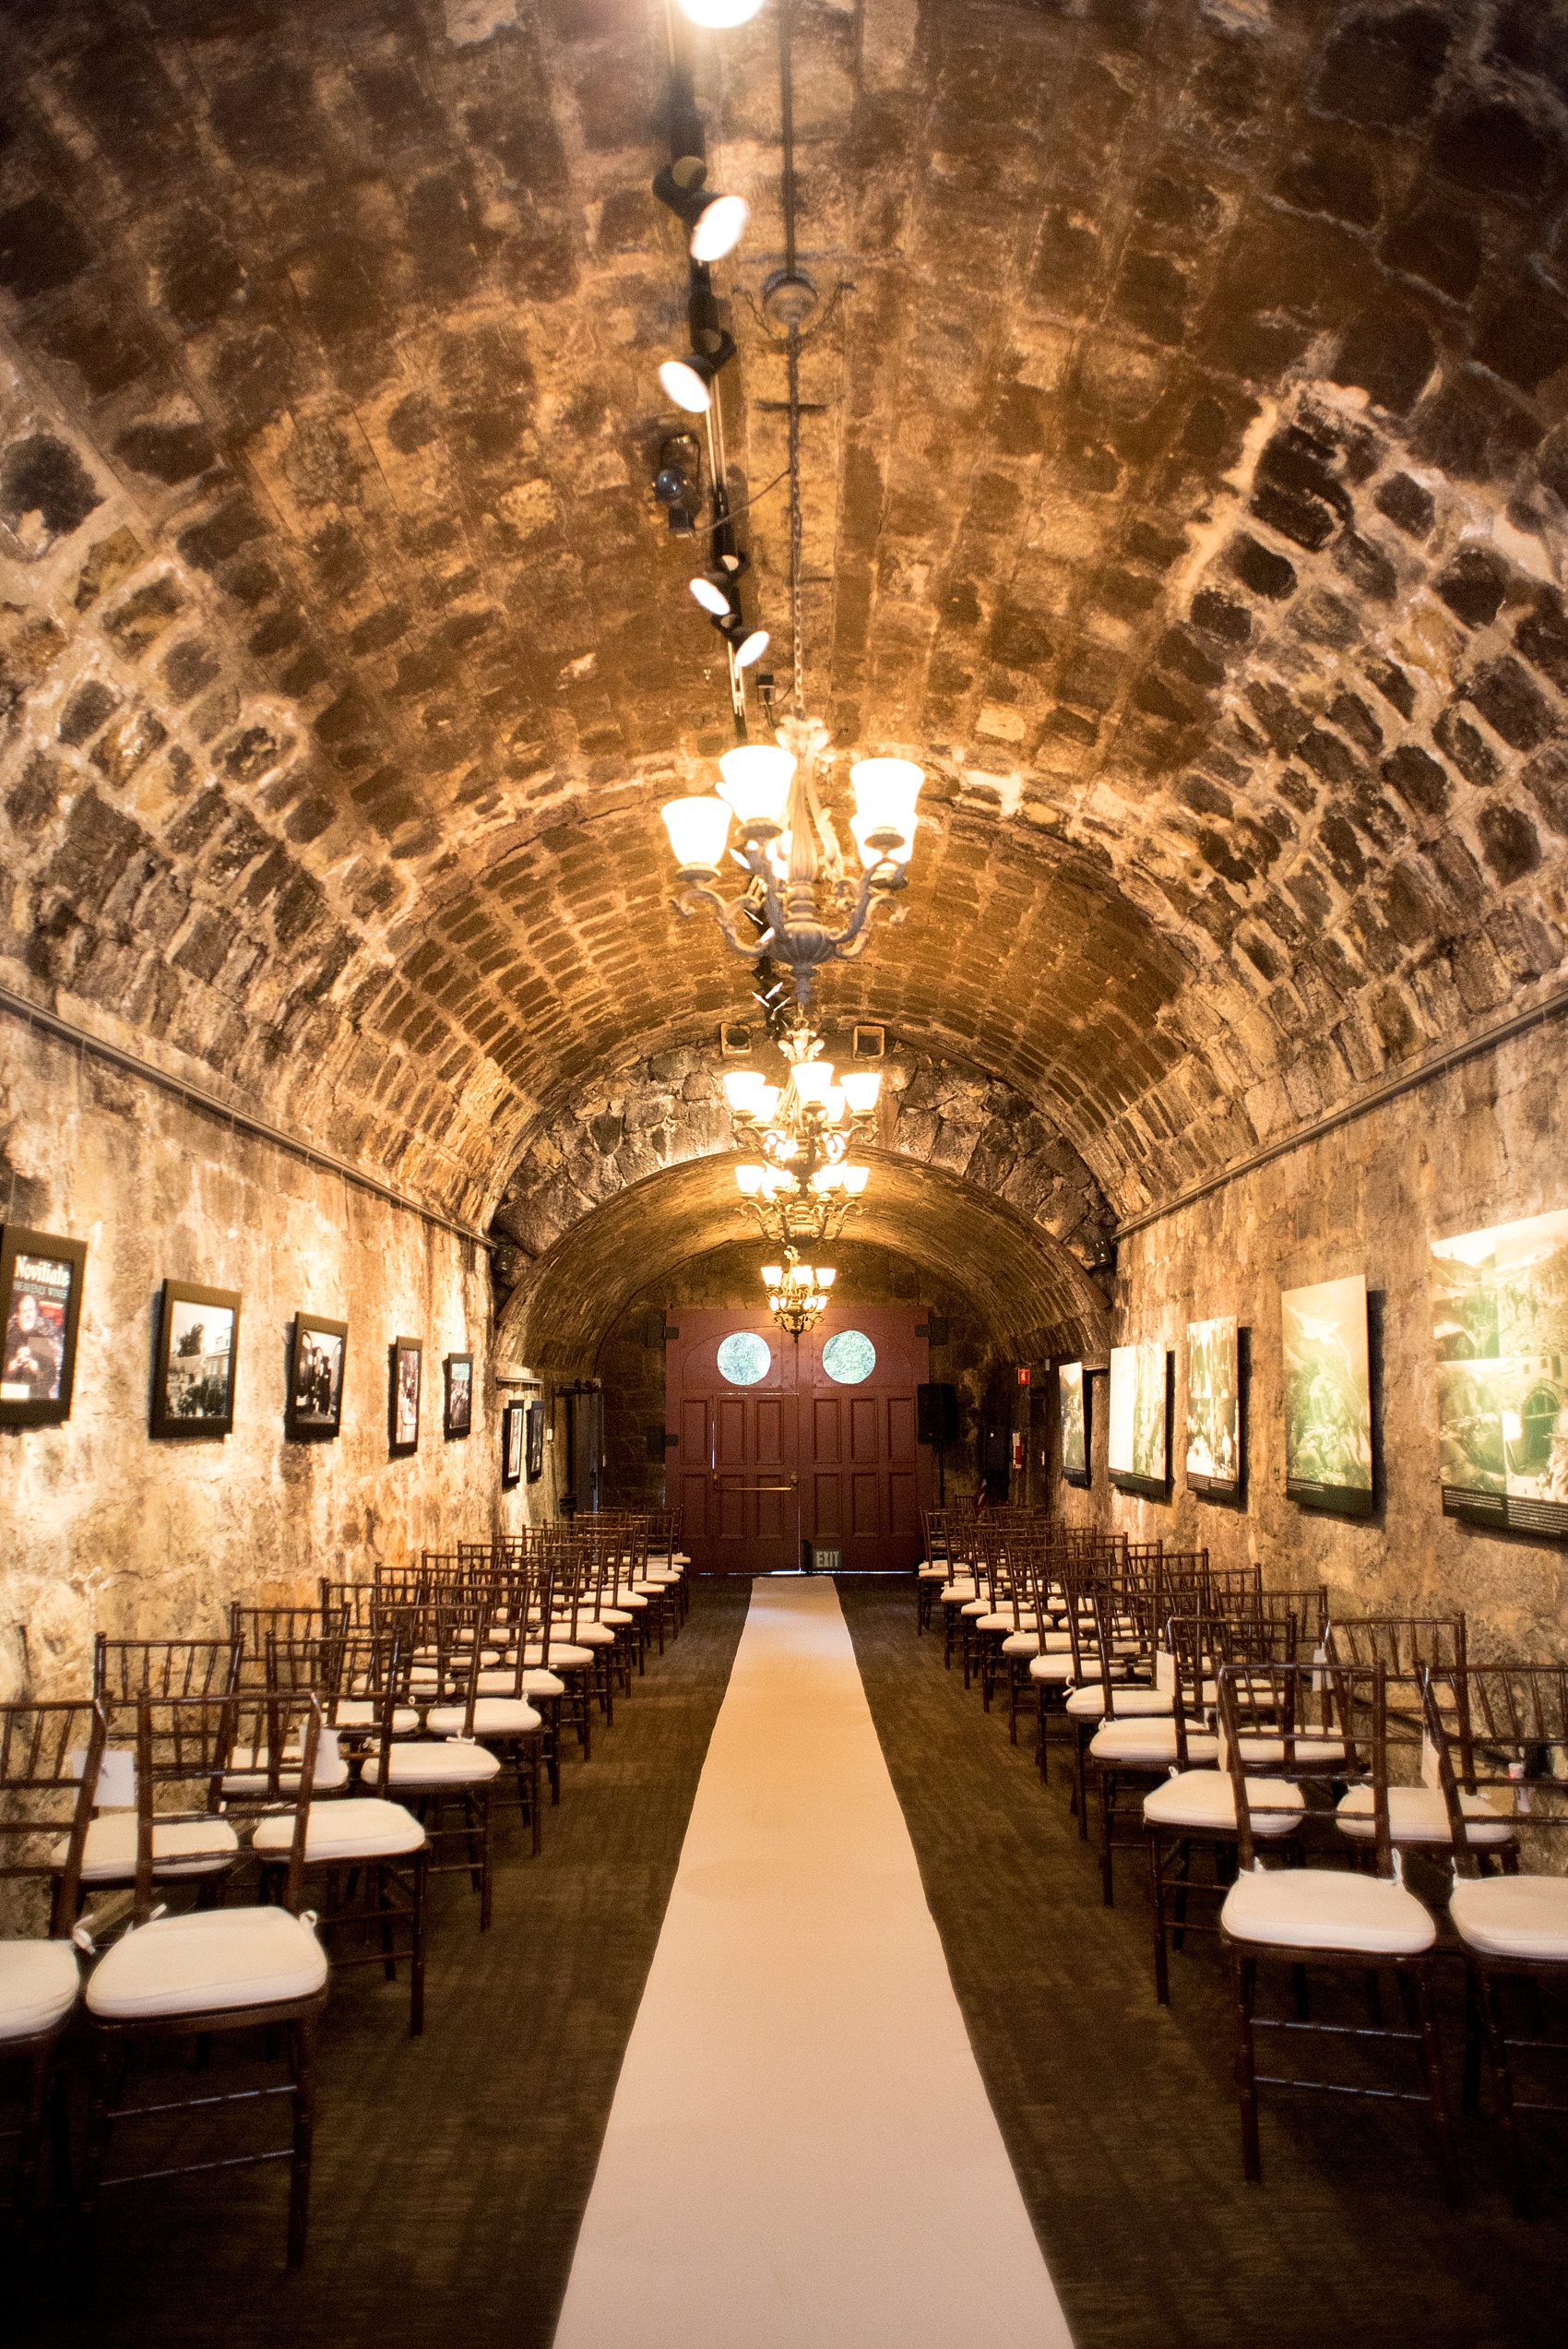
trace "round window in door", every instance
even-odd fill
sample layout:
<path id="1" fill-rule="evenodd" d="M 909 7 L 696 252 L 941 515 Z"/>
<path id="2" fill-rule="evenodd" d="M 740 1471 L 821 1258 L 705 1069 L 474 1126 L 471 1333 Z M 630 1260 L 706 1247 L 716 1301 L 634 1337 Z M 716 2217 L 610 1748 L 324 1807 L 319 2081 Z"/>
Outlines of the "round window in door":
<path id="1" fill-rule="evenodd" d="M 765 1339 L 753 1332 L 742 1331 L 726 1336 L 719 1344 L 717 1357 L 719 1370 L 727 1382 L 742 1387 L 757 1384 L 766 1377 L 771 1366 L 772 1353 Z"/>
<path id="2" fill-rule="evenodd" d="M 857 1330 L 849 1330 L 835 1333 L 824 1344 L 821 1359 L 823 1368 L 834 1382 L 849 1385 L 861 1383 L 872 1374 L 876 1363 L 876 1350 L 869 1337 Z"/>

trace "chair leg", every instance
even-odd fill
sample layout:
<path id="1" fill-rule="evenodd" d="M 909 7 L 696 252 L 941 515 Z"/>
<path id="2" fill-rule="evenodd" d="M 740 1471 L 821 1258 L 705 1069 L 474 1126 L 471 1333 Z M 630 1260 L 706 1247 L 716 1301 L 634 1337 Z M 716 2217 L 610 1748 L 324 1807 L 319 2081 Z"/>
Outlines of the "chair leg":
<path id="1" fill-rule="evenodd" d="M 83 2233 L 89 2242 L 96 2211 L 99 2185 L 112 2131 L 111 2110 L 113 2100 L 116 2076 L 121 2069 L 121 2051 L 111 2039 L 100 2037 L 91 2048 L 89 2116 L 78 2199 L 78 2211 Z"/>
<path id="2" fill-rule="evenodd" d="M 542 1826 L 540 1798 L 540 1770 L 541 1736 L 537 1733 L 529 1738 L 529 1796 L 531 1818 L 531 1841 L 533 1856 L 539 1856 L 541 1851 Z"/>
<path id="3" fill-rule="evenodd" d="M 477 1800 L 480 1816 L 480 1844 L 481 1863 L 479 1883 L 481 1897 L 480 1930 L 488 1931 L 492 1919 L 492 1812 L 491 1787 L 487 1783 L 478 1790 Z"/>
<path id="4" fill-rule="evenodd" d="M 377 1909 L 380 1914 L 381 1939 L 384 1955 L 384 1976 L 388 1983 L 396 1981 L 397 1964 L 392 1920 L 387 1913 L 390 1903 L 386 1864 L 380 1864 L 375 1868 Z"/>
<path id="5" fill-rule="evenodd" d="M 303 2264 L 305 2250 L 314 2129 L 315 2079 L 316 2021 L 313 2015 L 295 2020 L 289 2027 L 291 2057 L 293 2122 L 288 2229 L 287 2265 L 293 2270 Z"/>
<path id="6" fill-rule="evenodd" d="M 53 2035 L 35 2047 L 30 2058 L 26 2099 L 18 2142 L 12 2205 L 12 2228 L 19 2232 L 33 2205 L 40 2152 L 48 2121 L 58 2041 Z"/>
<path id="7" fill-rule="evenodd" d="M 422 2036 L 424 2018 L 425 1922 L 428 1873 L 428 1854 L 421 1849 L 413 1856 L 410 1971 L 411 1977 L 410 2033 L 411 2037 Z"/>
<path id="8" fill-rule="evenodd" d="M 1103 1906 L 1113 1906 L 1113 1875 L 1112 1837 L 1115 1808 L 1115 1772 L 1108 1768 L 1099 1770 L 1100 1823 L 1100 1865 Z"/>
<path id="9" fill-rule="evenodd" d="M 1154 1937 L 1154 1954 L 1157 2003 L 1166 2007 L 1170 2006 L 1169 1961 L 1166 1929 L 1162 1847 L 1158 1831 L 1151 1829 L 1146 1836 L 1148 1855 Z"/>
<path id="10" fill-rule="evenodd" d="M 1479 2005 L 1514 2206 L 1522 2218 L 1529 2215 L 1527 2186 L 1514 2102 L 1510 2063 L 1496 1981 L 1491 1974 L 1477 1969 Z"/>
<path id="11" fill-rule="evenodd" d="M 1482 2039 L 1482 2029 L 1478 1985 L 1474 1967 L 1467 1965 L 1466 1972 L 1466 2009 L 1461 2109 L 1468 2114 L 1479 2108 Z"/>
<path id="12" fill-rule="evenodd" d="M 1251 2183 L 1261 2183 L 1261 2156 L 1259 2143 L 1253 2015 L 1255 1996 L 1256 1961 L 1237 1950 L 1233 1958 L 1237 2009 L 1237 2038 L 1235 2069 L 1240 2108 L 1244 2177 Z"/>
<path id="13" fill-rule="evenodd" d="M 1408 1984 L 1413 1991 L 1420 2033 L 1422 2062 L 1434 2126 L 1437 2133 L 1445 2201 L 1455 2207 L 1460 2200 L 1459 2179 L 1443 2065 L 1432 1969 L 1430 1963 L 1416 1969 L 1401 1969 L 1401 1990 Z"/>

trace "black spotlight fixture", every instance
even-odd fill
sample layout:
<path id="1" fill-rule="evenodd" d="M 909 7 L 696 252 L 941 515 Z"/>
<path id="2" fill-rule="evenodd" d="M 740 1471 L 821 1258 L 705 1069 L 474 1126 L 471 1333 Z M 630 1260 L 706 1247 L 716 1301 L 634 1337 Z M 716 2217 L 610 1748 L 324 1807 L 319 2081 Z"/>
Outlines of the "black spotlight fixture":
<path id="1" fill-rule="evenodd" d="M 706 414 L 712 406 L 712 384 L 722 368 L 737 354 L 733 338 L 719 324 L 718 307 L 707 266 L 693 263 L 687 318 L 692 346 L 682 358 L 667 360 L 657 369 L 660 386 L 674 404 L 691 414 Z"/>
<path id="2" fill-rule="evenodd" d="M 707 164 L 699 155 L 680 155 L 658 173 L 651 185 L 656 197 L 680 220 L 688 232 L 689 251 L 694 261 L 706 265 L 727 256 L 737 246 L 750 216 L 745 199 L 711 191 L 706 186 Z"/>

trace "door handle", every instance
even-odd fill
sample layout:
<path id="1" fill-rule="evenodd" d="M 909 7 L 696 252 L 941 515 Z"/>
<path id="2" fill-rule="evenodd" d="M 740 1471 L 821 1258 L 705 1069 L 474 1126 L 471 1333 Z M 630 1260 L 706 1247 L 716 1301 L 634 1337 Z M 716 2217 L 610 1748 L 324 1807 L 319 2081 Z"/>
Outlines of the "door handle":
<path id="1" fill-rule="evenodd" d="M 789 1484 L 751 1486 L 736 1486 L 731 1485 L 727 1487 L 729 1491 L 745 1494 L 787 1493 L 798 1490 L 798 1479 L 791 1479 Z M 719 1473 L 714 1472 L 714 1481 L 717 1485 L 721 1481 Z"/>

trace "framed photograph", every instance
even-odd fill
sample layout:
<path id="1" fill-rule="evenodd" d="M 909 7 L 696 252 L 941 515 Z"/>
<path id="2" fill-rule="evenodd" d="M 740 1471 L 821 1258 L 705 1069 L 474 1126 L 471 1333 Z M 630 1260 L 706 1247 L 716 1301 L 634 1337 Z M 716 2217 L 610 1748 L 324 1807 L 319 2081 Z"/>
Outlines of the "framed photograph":
<path id="1" fill-rule="evenodd" d="M 523 1479 L 526 1404 L 521 1400 L 507 1401 L 502 1415 L 502 1489 L 515 1488 Z"/>
<path id="2" fill-rule="evenodd" d="M 1119 1489 L 1148 1498 L 1166 1499 L 1170 1484 L 1170 1352 L 1163 1344 L 1156 1342 L 1111 1349 L 1110 1369 L 1108 1458 L 1111 1482 Z"/>
<path id="3" fill-rule="evenodd" d="M 1221 1318 L 1187 1325 L 1186 1487 L 1199 1495 L 1215 1498 L 1233 1498 L 1240 1493 L 1242 1474 L 1241 1451 L 1240 1330 L 1236 1318 Z"/>
<path id="4" fill-rule="evenodd" d="M 1372 1441 L 1367 1302 L 1365 1277 L 1360 1275 L 1282 1293 L 1287 1495 L 1303 1505 L 1354 1515 L 1370 1515 L 1374 1506 Z"/>
<path id="5" fill-rule="evenodd" d="M 1081 1362 L 1060 1365 L 1058 1375 L 1062 1439 L 1062 1474 L 1065 1482 L 1084 1489 L 1090 1485 L 1090 1388 Z"/>
<path id="6" fill-rule="evenodd" d="M 389 1449 L 395 1454 L 407 1454 L 418 1448 L 422 1366 L 422 1344 L 419 1339 L 398 1336 L 390 1348 L 390 1391 Z"/>
<path id="7" fill-rule="evenodd" d="M 1433 1335 L 1437 1372 L 1440 1473 L 1443 1513 L 1479 1525 L 1561 1541 L 1568 1538 L 1568 1210 L 1561 1210 L 1432 1243 Z"/>
<path id="8" fill-rule="evenodd" d="M 20 1426 L 61 1424 L 70 1415 L 86 1245 L 11 1225 L 0 1231 L 0 1425 Z"/>
<path id="9" fill-rule="evenodd" d="M 467 1437 L 471 1429 L 473 1395 L 473 1358 L 470 1353 L 448 1354 L 445 1359 L 444 1434 L 446 1438 Z"/>
<path id="10" fill-rule="evenodd" d="M 241 1306 L 241 1294 L 164 1281 L 154 1376 L 150 1432 L 153 1437 L 225 1437 L 232 1431 Z"/>
<path id="11" fill-rule="evenodd" d="M 337 1437 L 340 1429 L 347 1329 L 346 1323 L 303 1312 L 293 1318 L 285 1431 L 291 1439 L 329 1440 Z"/>
<path id="12" fill-rule="evenodd" d="M 526 1480 L 531 1484 L 541 1480 L 543 1466 L 546 1407 L 542 1401 L 529 1402 L 527 1406 L 526 1452 Z"/>

